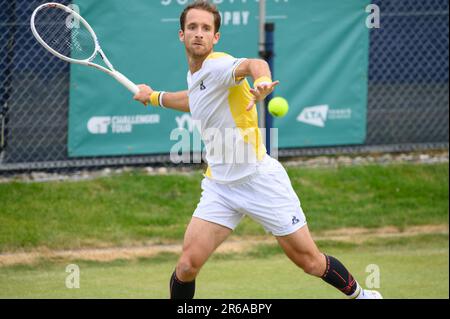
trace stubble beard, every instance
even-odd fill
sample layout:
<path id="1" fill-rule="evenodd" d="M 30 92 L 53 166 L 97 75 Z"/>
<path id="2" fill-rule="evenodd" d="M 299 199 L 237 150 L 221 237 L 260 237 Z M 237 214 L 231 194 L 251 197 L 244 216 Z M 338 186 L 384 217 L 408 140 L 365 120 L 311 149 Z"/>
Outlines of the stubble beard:
<path id="1" fill-rule="evenodd" d="M 212 48 L 208 50 L 201 50 L 202 53 L 199 52 L 192 48 L 190 48 L 187 46 L 186 45 L 186 50 L 188 55 L 192 58 L 197 60 L 199 59 L 203 59 L 207 57 L 213 51 Z"/>

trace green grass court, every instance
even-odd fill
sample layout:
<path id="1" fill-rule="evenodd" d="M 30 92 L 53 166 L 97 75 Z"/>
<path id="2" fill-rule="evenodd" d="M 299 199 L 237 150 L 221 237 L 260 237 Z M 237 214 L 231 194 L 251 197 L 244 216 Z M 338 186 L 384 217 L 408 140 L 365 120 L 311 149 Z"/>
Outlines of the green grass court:
<path id="1" fill-rule="evenodd" d="M 144 259 L 133 261 L 118 261 L 110 263 L 103 263 L 75 261 L 80 267 L 80 289 L 69 289 L 65 287 L 66 263 L 44 263 L 34 266 L 17 266 L 0 269 L 0 298 L 168 298 L 168 281 L 176 261 L 176 255 L 165 254 L 152 259 Z M 448 235 L 429 235 L 414 237 L 407 240 L 376 240 L 363 245 L 348 245 L 332 243 L 319 243 L 322 249 L 337 256 L 346 263 L 364 287 L 367 275 L 366 268 L 369 264 L 378 264 L 380 271 L 380 290 L 386 298 L 449 298 L 448 251 Z M 198 278 L 196 298 L 251 299 L 255 298 L 276 299 L 344 298 L 341 294 L 318 279 L 310 277 L 297 268 L 274 246 L 262 246 L 247 254 L 217 255 L 208 262 Z"/>
<path id="2" fill-rule="evenodd" d="M 44 248 L 57 250 L 96 247 L 114 247 L 156 242 L 179 242 L 200 195 L 201 171 L 188 175 L 149 176 L 139 172 L 81 182 L 55 182 L 38 184 L 14 183 L 0 184 L 0 253 L 26 252 Z M 402 229 L 412 226 L 429 225 L 448 225 L 448 164 L 426 165 L 400 165 L 323 168 L 289 168 L 288 171 L 306 213 L 311 231 L 318 234 L 327 230 L 352 227 L 378 228 L 392 226 Z M 91 262 L 80 260 L 43 260 L 31 265 L 0 266 L 0 298 L 168 298 L 168 281 L 177 259 L 177 254 L 163 253 L 153 258 L 107 262 Z M 403 237 L 369 238 L 357 243 L 321 239 L 318 244 L 323 251 L 342 260 L 362 285 L 366 287 L 366 267 L 371 264 L 379 265 L 380 272 L 380 290 L 386 298 L 449 298 L 449 251 L 447 234 L 419 234 Z M 196 298 L 342 298 L 341 294 L 318 279 L 309 277 L 291 263 L 275 245 L 260 245 L 247 252 L 215 255 L 203 269 L 198 279 Z M 70 262 L 80 266 L 80 289 L 65 288 L 66 267 Z M 251 236 L 265 234 L 255 222 L 245 219 L 234 236 Z"/>

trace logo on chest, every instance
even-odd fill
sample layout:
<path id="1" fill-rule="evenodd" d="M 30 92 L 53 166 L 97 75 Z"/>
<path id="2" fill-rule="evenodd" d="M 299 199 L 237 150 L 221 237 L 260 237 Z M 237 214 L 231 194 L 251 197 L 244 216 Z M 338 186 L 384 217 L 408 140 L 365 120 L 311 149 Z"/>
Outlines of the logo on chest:
<path id="1" fill-rule="evenodd" d="M 206 86 L 204 85 L 204 81 L 201 81 L 200 86 L 200 90 L 202 91 L 206 90 Z"/>

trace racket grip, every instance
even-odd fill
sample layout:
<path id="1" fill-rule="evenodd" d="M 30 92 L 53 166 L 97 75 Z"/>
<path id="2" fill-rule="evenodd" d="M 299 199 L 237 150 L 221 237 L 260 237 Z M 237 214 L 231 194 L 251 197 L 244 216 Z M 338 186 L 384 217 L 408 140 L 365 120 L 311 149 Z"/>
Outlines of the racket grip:
<path id="1" fill-rule="evenodd" d="M 135 95 L 136 94 L 139 92 L 139 89 L 137 85 L 130 80 L 125 76 L 119 72 L 118 71 L 114 71 L 112 74 L 113 77 L 123 85 L 130 91 Z"/>

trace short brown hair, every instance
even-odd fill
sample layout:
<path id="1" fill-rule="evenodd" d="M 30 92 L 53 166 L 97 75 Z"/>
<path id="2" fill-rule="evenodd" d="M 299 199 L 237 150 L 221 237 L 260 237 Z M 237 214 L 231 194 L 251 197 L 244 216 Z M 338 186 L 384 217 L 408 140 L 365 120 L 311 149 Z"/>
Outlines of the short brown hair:
<path id="1" fill-rule="evenodd" d="M 219 12 L 216 6 L 215 5 L 210 3 L 206 0 L 196 0 L 185 8 L 182 13 L 180 17 L 180 24 L 181 30 L 185 31 L 185 24 L 187 13 L 192 9 L 198 9 L 206 11 L 212 13 L 214 16 L 215 33 L 219 32 L 221 24 L 221 17 Z"/>

